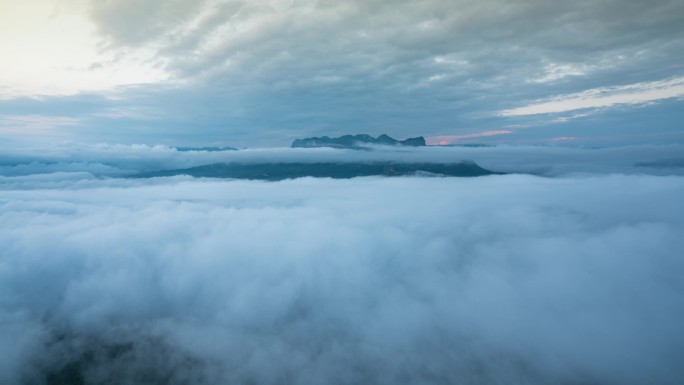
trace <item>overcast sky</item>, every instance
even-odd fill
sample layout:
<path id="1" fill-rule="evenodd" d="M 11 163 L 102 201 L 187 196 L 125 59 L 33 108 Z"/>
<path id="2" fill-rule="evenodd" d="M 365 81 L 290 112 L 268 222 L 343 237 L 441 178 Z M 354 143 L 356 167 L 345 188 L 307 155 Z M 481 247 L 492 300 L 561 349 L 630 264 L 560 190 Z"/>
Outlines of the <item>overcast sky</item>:
<path id="1" fill-rule="evenodd" d="M 334 1 L 324 0 L 143 0 L 94 1 L 82 0 L 0 0 L 0 145 L 10 140 L 251 146 L 286 146 L 296 137 L 353 133 L 388 134 L 398 138 L 425 135 L 430 143 L 485 142 L 489 143 L 605 145 L 684 142 L 684 3 L 680 0 L 584 0 L 573 1 L 511 0 Z"/>

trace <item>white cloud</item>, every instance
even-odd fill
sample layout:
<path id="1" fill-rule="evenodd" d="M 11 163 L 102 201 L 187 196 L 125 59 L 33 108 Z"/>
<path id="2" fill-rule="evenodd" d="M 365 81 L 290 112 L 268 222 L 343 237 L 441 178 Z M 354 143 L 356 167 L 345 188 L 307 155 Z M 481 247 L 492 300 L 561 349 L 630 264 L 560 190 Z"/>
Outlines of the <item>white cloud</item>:
<path id="1" fill-rule="evenodd" d="M 555 113 L 595 108 L 604 108 L 622 105 L 635 105 L 644 104 L 664 99 L 675 98 L 684 96 L 684 76 L 668 80 L 637 83 L 629 85 L 591 89 L 583 92 L 560 96 L 547 100 L 542 100 L 526 106 L 501 111 L 500 116 L 518 116 Z"/>
<path id="2" fill-rule="evenodd" d="M 599 148 L 524 146 L 469 147 L 379 148 L 372 151 L 342 150 L 326 148 L 305 149 L 299 148 L 272 148 L 214 152 L 180 152 L 171 147 L 160 145 L 87 144 L 65 143 L 60 145 L 44 146 L 24 143 L 0 145 L 0 175 L 8 176 L 0 184 L 20 182 L 10 177 L 59 172 L 85 172 L 101 177 L 118 177 L 141 172 L 189 168 L 214 163 L 262 163 L 371 162 L 375 161 L 450 163 L 465 161 L 472 161 L 491 171 L 514 173 L 529 173 L 547 176 L 555 176 L 581 173 L 586 174 L 621 173 L 643 173 L 659 175 L 684 175 L 684 168 L 676 166 L 683 157 L 684 150 L 682 145 L 648 145 Z"/>
<path id="3" fill-rule="evenodd" d="M 548 63 L 544 66 L 544 74 L 537 78 L 531 80 L 532 83 L 544 83 L 557 81 L 568 77 L 585 75 L 593 69 L 592 67 L 585 64 L 576 65 L 570 64 Z"/>
<path id="4" fill-rule="evenodd" d="M 170 383 L 389 383 L 534 383 L 675 384 L 684 378 L 681 366 L 684 342 L 679 328 L 684 319 L 681 254 L 684 250 L 684 178 L 616 175 L 554 179 L 517 175 L 476 178 L 364 178 L 348 180 L 302 179 L 274 183 L 178 179 L 69 181 L 62 187 L 34 190 L 28 185 L 0 188 L 0 346 L 0 381 L 10 383 L 39 378 L 86 354 L 91 358 L 80 363 L 85 380 L 129 383 L 143 375 L 151 381 L 171 378 Z"/>

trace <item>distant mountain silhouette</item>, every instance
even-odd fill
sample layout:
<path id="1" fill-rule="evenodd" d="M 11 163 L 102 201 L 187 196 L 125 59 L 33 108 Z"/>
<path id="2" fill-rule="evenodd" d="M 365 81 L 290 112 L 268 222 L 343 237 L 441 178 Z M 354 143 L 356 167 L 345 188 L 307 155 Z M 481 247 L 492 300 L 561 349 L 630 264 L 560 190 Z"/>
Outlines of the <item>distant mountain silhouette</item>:
<path id="1" fill-rule="evenodd" d="M 495 174 L 500 174 L 482 168 L 474 162 L 446 163 L 411 163 L 381 162 L 337 163 L 325 162 L 323 163 L 265 163 L 253 164 L 231 163 L 219 163 L 200 166 L 186 169 L 164 170 L 143 173 L 133 176 L 140 178 L 185 175 L 200 177 L 271 180 L 279 180 L 306 177 L 323 177 L 339 179 L 345 179 L 364 176 L 408 176 L 412 175 L 427 176 L 441 176 L 474 177 Z"/>
<path id="2" fill-rule="evenodd" d="M 301 139 L 295 139 L 290 147 L 295 148 L 305 148 L 322 147 L 343 148 L 358 149 L 362 148 L 366 145 L 411 146 L 426 146 L 425 140 L 422 136 L 408 139 L 401 141 L 395 139 L 385 134 L 380 135 L 376 138 L 366 134 L 360 134 L 356 135 L 346 135 L 336 138 L 331 138 L 327 136 L 319 137 L 313 137 Z"/>

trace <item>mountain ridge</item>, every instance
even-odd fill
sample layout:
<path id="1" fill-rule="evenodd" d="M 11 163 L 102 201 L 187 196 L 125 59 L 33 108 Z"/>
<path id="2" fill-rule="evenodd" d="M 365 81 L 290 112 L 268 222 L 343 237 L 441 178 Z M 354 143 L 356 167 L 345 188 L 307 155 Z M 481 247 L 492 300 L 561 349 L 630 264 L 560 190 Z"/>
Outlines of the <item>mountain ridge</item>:
<path id="1" fill-rule="evenodd" d="M 141 173 L 131 176 L 135 178 L 165 177 L 179 175 L 187 175 L 195 177 L 204 177 L 267 180 L 273 181 L 306 177 L 345 179 L 368 176 L 383 176 L 392 177 L 418 175 L 422 176 L 477 177 L 502 173 L 491 171 L 483 168 L 471 161 L 463 161 L 452 163 L 428 163 L 424 162 L 414 163 L 392 162 L 358 162 L 354 163 L 332 162 L 305 163 L 301 162 L 281 163 L 259 163 L 253 164 L 231 163 L 217 163 L 183 169 L 165 170 Z"/>
<path id="2" fill-rule="evenodd" d="M 409 146 L 414 147 L 418 147 L 427 146 L 423 136 L 409 138 L 400 141 L 393 138 L 386 134 L 381 134 L 376 138 L 370 135 L 364 134 L 358 134 L 356 135 L 344 135 L 339 137 L 333 138 L 327 136 L 317 137 L 311 137 L 300 139 L 296 139 L 291 143 L 291 148 L 307 148 L 328 147 L 337 148 L 360 149 L 365 148 L 365 145 Z"/>

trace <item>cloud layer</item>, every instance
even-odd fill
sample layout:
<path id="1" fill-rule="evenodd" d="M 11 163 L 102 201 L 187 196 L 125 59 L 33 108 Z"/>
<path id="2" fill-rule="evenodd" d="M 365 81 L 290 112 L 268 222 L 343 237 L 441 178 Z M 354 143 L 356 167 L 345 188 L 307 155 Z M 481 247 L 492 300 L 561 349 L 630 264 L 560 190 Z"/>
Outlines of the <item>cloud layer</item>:
<path id="1" fill-rule="evenodd" d="M 183 177 L 149 180 L 71 180 L 47 189 L 43 181 L 24 180 L 22 185 L 3 184 L 0 193 L 0 351 L 0 383 L 32 383 L 76 376 L 98 383 L 345 383 L 524 383 L 677 384 L 683 380 L 684 341 L 679 330 L 684 318 L 682 272 L 684 245 L 684 178 L 676 176 L 613 175 L 551 179 L 532 176 L 511 175 L 476 178 L 361 178 L 344 181 L 308 178 L 271 183 L 261 182 L 199 180 Z"/>
<path id="2" fill-rule="evenodd" d="M 309 163 L 362 162 L 453 163 L 473 161 L 490 171 L 512 173 L 528 173 L 547 176 L 553 176 L 573 174 L 637 173 L 657 175 L 683 175 L 684 150 L 681 145 L 651 145 L 598 148 L 576 147 L 513 146 L 471 147 L 427 147 L 421 148 L 399 147 L 379 147 L 369 151 L 345 150 L 326 148 L 305 149 L 301 148 L 246 149 L 237 151 L 178 151 L 174 148 L 161 145 L 152 146 L 141 145 L 101 144 L 95 145 L 72 143 L 44 147 L 24 144 L 2 146 L 0 153 L 0 175 L 8 178 L 0 179 L 1 183 L 18 183 L 22 181 L 44 179 L 49 182 L 67 178 L 63 173 L 76 173 L 75 178 L 82 178 L 81 173 L 88 173 L 93 177 L 123 177 L 142 172 L 182 169 L 217 163 Z M 62 174 L 58 177 L 48 175 L 57 172 Z"/>
<path id="3" fill-rule="evenodd" d="M 684 8 L 678 0 L 636 1 L 608 0 L 571 2 L 488 0 L 475 3 L 461 0 L 397 1 L 351 1 L 293 0 L 253 1 L 235 0 L 57 1 L 43 0 L 40 8 L 21 4 L 3 5 L 5 35 L 13 38 L 0 41 L 0 51 L 12 60 L 2 62 L 0 100 L 0 131 L 21 136 L 22 125 L 15 122 L 43 114 L 47 120 L 78 119 L 76 126 L 54 124 L 56 133 L 73 135 L 76 140 L 131 142 L 160 142 L 182 145 L 184 141 L 204 141 L 196 145 L 283 145 L 295 137 L 363 133 L 401 136 L 460 136 L 492 131 L 519 131 L 517 124 L 539 127 L 558 124 L 557 116 L 538 116 L 539 111 L 557 115 L 580 107 L 592 110 L 634 107 L 633 103 L 646 101 L 663 103 L 681 95 L 684 32 L 680 26 Z M 658 121 L 658 130 L 681 133 L 676 112 L 629 111 Z M 625 114 L 617 123 L 605 117 L 592 127 L 602 135 L 625 135 L 617 126 L 635 121 L 633 115 Z M 21 96 L 34 97 L 24 118 L 18 116 L 12 102 Z M 64 103 L 80 106 L 75 114 L 48 115 L 45 111 Z M 596 90 L 613 90 L 616 95 L 596 98 Z M 540 131 L 529 135 L 546 139 L 558 136 Z M 639 125 L 640 133 L 653 133 L 653 125 Z M 83 94 L 60 98 L 55 95 L 87 93 L 93 97 L 83 101 Z M 674 79 L 680 83 L 669 88 L 661 86 Z M 572 120 L 587 121 L 579 115 L 571 115 Z M 524 139 L 513 135 L 504 139 L 514 141 Z M 54 57 L 67 59 L 55 64 Z"/>

